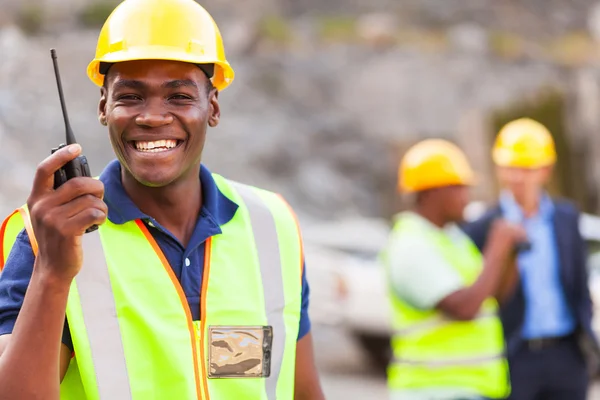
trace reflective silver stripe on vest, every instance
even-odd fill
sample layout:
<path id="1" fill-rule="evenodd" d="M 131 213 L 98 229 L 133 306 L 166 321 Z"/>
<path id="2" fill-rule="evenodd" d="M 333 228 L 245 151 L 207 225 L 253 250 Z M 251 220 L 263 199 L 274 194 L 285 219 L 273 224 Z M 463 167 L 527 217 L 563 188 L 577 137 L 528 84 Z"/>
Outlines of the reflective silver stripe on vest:
<path id="1" fill-rule="evenodd" d="M 413 360 L 401 358 L 394 358 L 394 362 L 398 364 L 403 364 L 408 365 L 434 368 L 437 367 L 447 367 L 471 365 L 484 363 L 503 359 L 503 356 L 499 354 L 475 357 L 443 360 L 433 360 L 429 361 L 421 360 Z"/>
<path id="2" fill-rule="evenodd" d="M 402 329 L 395 330 L 395 334 L 399 336 L 406 336 L 418 332 L 440 327 L 451 323 L 462 322 L 462 321 L 455 320 L 447 317 L 441 314 L 438 314 L 432 317 L 415 324 L 413 324 L 406 328 Z M 474 319 L 468 322 L 475 322 L 480 320 L 492 318 L 497 316 L 497 313 L 492 311 L 483 311 L 478 314 Z"/>
<path id="3" fill-rule="evenodd" d="M 100 400 L 125 400 L 132 399 L 124 351 L 108 269 L 99 232 L 99 231 L 83 234 L 82 243 L 85 260 L 83 266 L 75 279 L 80 299 L 84 323 L 89 341 Z"/>
<path id="4" fill-rule="evenodd" d="M 266 392 L 268 400 L 277 400 L 276 390 L 284 354 L 286 331 L 283 315 L 285 305 L 279 243 L 274 217 L 265 202 L 255 193 L 253 188 L 236 182 L 229 182 L 235 187 L 242 198 L 248 209 L 259 261 L 261 274 L 267 320 L 268 325 L 273 326 L 273 335 L 271 365 L 271 375 L 266 378 Z"/>

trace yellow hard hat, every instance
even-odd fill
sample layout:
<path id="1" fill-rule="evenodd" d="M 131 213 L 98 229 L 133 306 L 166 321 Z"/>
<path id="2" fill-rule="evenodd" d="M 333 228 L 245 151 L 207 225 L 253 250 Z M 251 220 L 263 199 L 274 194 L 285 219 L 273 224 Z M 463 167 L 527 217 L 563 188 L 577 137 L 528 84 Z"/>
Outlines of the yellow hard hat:
<path id="1" fill-rule="evenodd" d="M 473 185 L 475 178 L 472 169 L 464 153 L 453 143 L 440 139 L 428 139 L 420 142 L 410 148 L 403 157 L 399 170 L 399 189 L 404 192 L 414 192 L 441 187 L 455 185 Z"/>
<path id="2" fill-rule="evenodd" d="M 103 85 L 106 66 L 118 62 L 147 59 L 172 60 L 198 64 L 209 75 L 214 86 L 220 90 L 224 89 L 234 80 L 234 71 L 226 59 L 221 34 L 215 22 L 209 13 L 194 0 L 125 0 L 116 7 L 104 23 L 98 39 L 95 57 L 87 67 L 87 75 L 98 87 Z M 214 71 L 209 67 L 214 65 Z"/>
<path id="3" fill-rule="evenodd" d="M 495 164 L 499 166 L 525 168 L 540 168 L 554 164 L 556 160 L 556 152 L 554 142 L 550 133 L 546 127 L 540 123 L 530 118 L 521 118 L 510 122 L 501 129 L 496 139 L 492 154 Z"/>

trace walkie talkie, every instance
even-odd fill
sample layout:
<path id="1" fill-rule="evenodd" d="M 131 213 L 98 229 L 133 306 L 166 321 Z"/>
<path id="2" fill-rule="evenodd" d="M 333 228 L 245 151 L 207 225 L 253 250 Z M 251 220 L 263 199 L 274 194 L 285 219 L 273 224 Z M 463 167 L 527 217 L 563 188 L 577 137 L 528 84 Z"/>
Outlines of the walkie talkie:
<path id="1" fill-rule="evenodd" d="M 70 161 L 54 173 L 54 189 L 56 189 L 65 183 L 70 179 L 77 177 L 91 177 L 88 161 L 84 155 L 81 155 Z M 68 116 L 58 67 L 56 51 L 54 48 L 50 50 L 53 62 L 55 75 L 57 83 L 58 90 L 66 131 L 66 144 L 61 144 L 56 148 L 52 149 L 51 154 L 54 154 L 58 150 L 71 144 L 75 144 L 76 142 L 69 120 Z M 93 225 L 86 229 L 86 233 L 94 231 L 98 228 L 97 225 Z"/>
<path id="2" fill-rule="evenodd" d="M 516 244 L 514 249 L 516 253 L 526 252 L 531 250 L 533 248 L 531 242 L 527 241 L 527 240 Z"/>

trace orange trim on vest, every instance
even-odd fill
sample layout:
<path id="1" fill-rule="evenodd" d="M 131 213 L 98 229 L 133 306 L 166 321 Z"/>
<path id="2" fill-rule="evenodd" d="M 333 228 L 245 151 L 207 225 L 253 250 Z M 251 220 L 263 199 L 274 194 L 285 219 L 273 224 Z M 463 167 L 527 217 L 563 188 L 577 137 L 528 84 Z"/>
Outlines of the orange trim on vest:
<path id="1" fill-rule="evenodd" d="M 205 360 L 205 325 L 207 312 L 206 309 L 206 303 L 210 269 L 212 249 L 212 238 L 210 237 L 206 240 L 205 247 L 205 254 L 201 297 L 200 322 L 201 327 L 200 346 L 200 350 L 202 362 L 202 375 L 205 400 L 209 400 L 210 398 L 208 391 L 207 373 L 204 360 Z"/>
<path id="2" fill-rule="evenodd" d="M 195 333 L 195 328 L 188 303 L 182 287 L 160 248 L 154 238 L 141 220 L 135 220 L 136 223 L 147 239 L 160 259 L 172 282 L 180 298 L 182 305 L 186 314 L 192 347 L 194 363 L 194 370 L 198 399 L 202 400 L 202 391 L 200 385 L 200 381 Z"/>
<path id="3" fill-rule="evenodd" d="M 37 240 L 34 233 L 29 213 L 25 206 L 21 206 L 18 210 L 21 215 L 23 219 L 25 228 L 29 237 L 30 242 L 34 255 L 37 256 L 38 252 L 38 245 Z"/>
<path id="4" fill-rule="evenodd" d="M 286 206 L 289 210 L 295 222 L 296 227 L 298 234 L 299 246 L 301 258 L 300 259 L 300 279 L 302 283 L 302 277 L 304 266 L 304 249 L 301 230 L 300 226 L 299 221 L 295 212 L 287 201 L 280 194 L 276 194 Z"/>
<path id="5" fill-rule="evenodd" d="M 3 222 L 0 228 L 0 272 L 3 268 L 5 263 L 4 260 L 5 259 L 4 254 L 4 243 L 6 230 L 8 223 L 13 216 L 17 213 L 18 213 L 18 210 L 16 210 L 8 216 Z"/>

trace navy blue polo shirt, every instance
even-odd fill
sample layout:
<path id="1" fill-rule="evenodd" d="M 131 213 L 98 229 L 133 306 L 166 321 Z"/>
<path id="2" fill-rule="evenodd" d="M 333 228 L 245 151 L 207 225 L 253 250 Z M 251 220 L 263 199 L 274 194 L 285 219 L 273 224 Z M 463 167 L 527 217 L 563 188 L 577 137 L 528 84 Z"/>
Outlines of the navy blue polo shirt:
<path id="1" fill-rule="evenodd" d="M 121 164 L 115 159 L 105 169 L 99 177 L 105 186 L 104 200 L 108 206 L 108 219 L 115 224 L 122 224 L 139 218 L 144 222 L 160 247 L 182 286 L 190 307 L 193 320 L 200 320 L 200 298 L 204 264 L 205 242 L 210 237 L 221 233 L 221 226 L 230 221 L 236 213 L 238 205 L 226 197 L 218 188 L 209 170 L 203 164 L 200 171 L 203 199 L 203 205 L 192 236 L 186 248 L 166 229 L 151 217 L 142 213 L 127 195 L 121 183 Z M 34 257 L 27 233 L 23 229 L 18 236 L 0 276 L 0 335 L 12 333 L 20 309 L 33 271 Z M 298 340 L 305 336 L 310 330 L 310 322 L 308 314 L 309 289 L 304 268 L 302 279 L 302 308 Z M 63 335 L 63 343 L 73 350 L 69 329 L 66 320 Z"/>

